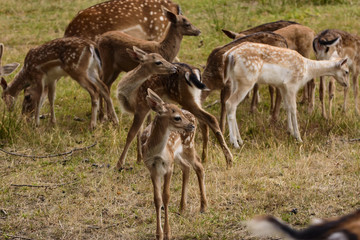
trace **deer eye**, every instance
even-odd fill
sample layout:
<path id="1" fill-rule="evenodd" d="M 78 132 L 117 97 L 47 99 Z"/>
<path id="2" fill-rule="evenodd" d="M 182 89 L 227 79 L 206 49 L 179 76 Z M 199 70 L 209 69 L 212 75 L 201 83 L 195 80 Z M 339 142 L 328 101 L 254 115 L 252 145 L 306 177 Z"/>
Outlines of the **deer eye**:
<path id="1" fill-rule="evenodd" d="M 161 65 L 163 63 L 160 61 L 156 61 L 155 64 L 157 65 Z"/>
<path id="2" fill-rule="evenodd" d="M 174 117 L 174 120 L 177 122 L 181 121 L 181 117 L 177 116 L 178 117 Z"/>
<path id="3" fill-rule="evenodd" d="M 345 71 L 345 74 L 348 75 L 349 73 L 349 71 Z"/>

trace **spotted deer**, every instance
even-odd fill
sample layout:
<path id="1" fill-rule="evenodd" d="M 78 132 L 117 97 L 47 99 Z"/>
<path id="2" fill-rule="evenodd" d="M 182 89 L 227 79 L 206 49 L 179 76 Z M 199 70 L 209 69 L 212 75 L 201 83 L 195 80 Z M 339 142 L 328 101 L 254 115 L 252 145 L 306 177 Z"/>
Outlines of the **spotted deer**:
<path id="1" fill-rule="evenodd" d="M 280 35 L 269 32 L 258 32 L 260 33 L 251 34 L 241 38 L 239 38 L 223 46 L 218 47 L 213 50 L 208 57 L 206 65 L 204 70 L 202 74 L 202 80 L 209 90 L 210 91 L 202 91 L 201 96 L 202 102 L 204 102 L 211 92 L 215 90 L 221 90 L 221 101 L 220 128 L 222 132 L 224 132 L 225 126 L 226 121 L 225 120 L 226 115 L 225 106 L 226 101 L 230 95 L 231 91 L 230 86 L 231 88 L 230 82 L 225 83 L 223 78 L 224 68 L 223 57 L 225 53 L 233 47 L 245 42 L 253 42 L 269 44 L 269 45 L 287 48 L 287 44 L 285 39 Z M 203 147 L 202 160 L 207 162 L 208 136 L 208 126 L 201 124 L 200 125 L 202 131 L 203 139 Z M 276 120 L 280 109 L 281 98 L 280 94 L 277 94 L 276 103 L 272 103 L 271 110 L 272 108 L 272 116 L 273 120 Z M 272 90 L 272 87 L 269 88 Z"/>
<path id="2" fill-rule="evenodd" d="M 12 72 L 16 70 L 16 69 L 19 65 L 19 63 L 13 63 L 2 65 L 2 58 L 4 50 L 4 46 L 1 42 L 0 45 L 0 77 L 3 79 L 3 77 L 8 75 L 12 73 Z M 1 81 L 5 81 L 6 80 L 1 80 Z"/>
<path id="3" fill-rule="evenodd" d="M 150 109 L 147 103 L 146 96 L 148 87 L 158 94 L 161 97 L 177 103 L 190 112 L 200 121 L 210 126 L 220 144 L 226 160 L 228 168 L 232 165 L 232 155 L 227 145 L 221 132 L 216 118 L 201 108 L 201 91 L 206 90 L 206 86 L 201 81 L 200 74 L 200 70 L 192 66 L 182 63 L 173 63 L 177 68 L 177 72 L 169 75 L 153 75 L 139 87 L 136 93 L 136 104 L 133 111 L 134 117 L 132 124 L 128 132 L 125 144 L 117 165 L 117 169 L 121 170 L 124 166 L 127 153 L 131 143 L 139 131 Z"/>
<path id="4" fill-rule="evenodd" d="M 56 123 L 54 107 L 56 81 L 63 76 L 69 76 L 79 83 L 82 87 L 88 91 L 91 97 L 92 106 L 92 110 L 90 128 L 92 129 L 96 127 L 97 114 L 99 103 L 99 94 L 103 97 L 107 103 L 109 118 L 116 124 L 118 124 L 118 119 L 113 107 L 112 101 L 109 95 L 109 91 L 105 84 L 101 81 L 101 61 L 94 43 L 92 41 L 75 37 L 61 38 L 53 40 L 33 49 L 28 52 L 24 61 L 24 65 L 20 71 L 9 85 L 4 81 L 0 82 L 3 88 L 3 98 L 8 99 L 6 102 L 8 109 L 14 104 L 16 97 L 20 91 L 28 87 L 32 93 L 33 101 L 35 104 L 35 122 L 38 127 L 40 120 L 39 116 L 44 88 L 47 87 L 51 113 L 51 122 Z"/>
<path id="5" fill-rule="evenodd" d="M 312 50 L 312 43 L 315 36 L 315 32 L 310 28 L 294 22 L 282 21 L 277 22 L 261 25 L 263 30 L 267 26 L 267 31 L 271 31 L 284 37 L 288 45 L 288 48 L 296 51 L 302 55 L 303 57 L 310 58 Z M 303 96 L 302 103 L 308 103 L 308 112 L 310 113 L 313 111 L 315 102 L 315 83 L 312 79 L 308 84 L 306 84 L 303 92 Z M 229 38 L 236 39 L 241 37 L 248 31 L 237 33 L 227 30 L 222 30 Z M 257 96 L 255 92 L 252 97 Z M 253 100 L 254 104 L 258 101 Z M 289 24 L 286 27 L 285 23 Z M 252 103 L 252 108 L 255 108 Z M 258 89 L 254 87 L 255 91 Z M 277 23 L 274 27 L 273 24 Z M 278 23 L 284 23 L 281 25 Z M 277 30 L 275 27 L 278 27 Z"/>
<path id="6" fill-rule="evenodd" d="M 348 63 L 351 75 L 352 82 L 354 95 L 355 106 L 355 110 L 356 114 L 360 114 L 359 110 L 358 95 L 358 78 L 360 71 L 360 37 L 340 30 L 332 29 L 328 29 L 319 33 L 316 37 L 313 42 L 313 48 L 315 52 L 317 59 L 322 60 L 326 60 L 341 57 L 345 57 L 349 59 Z M 332 105 L 335 92 L 334 91 L 334 80 L 330 77 L 329 88 L 329 114 L 326 113 L 324 98 L 325 94 L 325 82 L 323 78 L 321 78 L 319 92 L 320 90 L 320 98 L 322 105 L 322 114 L 324 118 L 332 118 Z M 347 98 L 348 92 L 348 88 L 344 88 L 344 96 L 343 109 L 346 113 Z"/>
<path id="7" fill-rule="evenodd" d="M 165 33 L 166 28 L 169 23 L 160 7 L 164 7 L 176 14 L 182 14 L 179 5 L 169 0 L 112 0 L 97 4 L 79 12 L 69 24 L 66 29 L 64 36 L 67 37 L 75 36 L 90 39 L 95 41 L 96 37 L 101 35 L 106 32 L 111 31 L 121 31 L 136 38 L 152 41 L 151 40 L 159 41 Z"/>
<path id="8" fill-rule="evenodd" d="M 232 94 L 226 102 L 227 118 L 229 127 L 230 141 L 236 148 L 239 148 L 239 144 L 243 144 L 236 120 L 236 107 L 253 87 L 255 83 L 266 84 L 271 84 L 279 89 L 284 100 L 285 109 L 287 110 L 287 127 L 289 132 L 293 136 L 300 142 L 302 142 L 298 127 L 296 108 L 296 95 L 300 88 L 304 86 L 309 81 L 314 78 L 322 76 L 333 76 L 343 86 L 347 86 L 348 82 L 348 74 L 347 59 L 323 61 L 317 61 L 302 57 L 298 52 L 288 49 L 280 48 L 258 43 L 243 43 L 227 51 L 224 55 L 224 77 L 225 81 L 231 81 Z"/>
<path id="9" fill-rule="evenodd" d="M 300 230 L 294 229 L 273 216 L 261 216 L 257 217 L 252 220 L 247 222 L 247 225 L 251 232 L 258 236 L 270 237 L 269 236 L 279 235 L 287 239 L 302 240 L 311 240 L 315 239 L 322 240 L 360 240 L 360 210 L 355 210 L 357 211 L 344 216 L 318 220 L 310 226 Z"/>
<path id="10" fill-rule="evenodd" d="M 176 105 L 166 103 L 154 92 L 148 87 L 146 100 L 149 107 L 157 113 L 153 121 L 145 130 L 142 135 L 142 149 L 144 157 L 144 162 L 150 173 L 154 191 L 154 200 L 156 212 L 156 239 L 171 239 L 171 234 L 169 220 L 169 213 L 168 208 L 170 196 L 170 182 L 174 167 L 174 162 L 180 165 L 180 169 L 183 171 L 182 192 L 180 206 L 181 213 L 186 209 L 187 187 L 189 180 L 190 167 L 193 167 L 197 175 L 200 192 L 200 211 L 203 212 L 207 209 L 207 203 L 204 180 L 205 175 L 203 166 L 200 162 L 195 149 L 195 142 L 196 119 L 190 112 L 179 109 Z M 162 229 L 161 218 L 161 207 L 164 206 L 164 229 Z M 163 192 L 161 192 L 161 182 L 164 178 L 164 183 Z"/>

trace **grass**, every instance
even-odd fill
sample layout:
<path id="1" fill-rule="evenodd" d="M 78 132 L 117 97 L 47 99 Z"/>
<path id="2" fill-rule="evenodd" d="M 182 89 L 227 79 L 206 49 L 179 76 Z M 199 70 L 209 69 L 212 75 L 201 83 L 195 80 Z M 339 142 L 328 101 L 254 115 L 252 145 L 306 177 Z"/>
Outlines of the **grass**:
<path id="1" fill-rule="evenodd" d="M 156 223 L 151 183 L 148 172 L 142 164 L 137 165 L 135 144 L 131 147 L 126 162 L 133 170 L 116 172 L 114 167 L 123 147 L 131 117 L 122 114 L 116 109 L 121 121 L 119 129 L 107 123 L 101 124 L 92 133 L 88 129 L 90 118 L 90 99 L 87 93 L 68 77 L 58 82 L 56 103 L 57 126 L 52 126 L 47 119 L 41 121 L 41 126 L 35 129 L 33 121 L 27 121 L 21 117 L 20 95 L 14 112 L 8 114 L 0 104 L 0 147 L 8 151 L 38 156 L 64 152 L 98 142 L 93 148 L 70 155 L 52 158 L 36 159 L 13 156 L 0 152 L 0 238 L 9 239 L 18 236 L 34 239 L 153 239 Z M 269 101 L 267 92 L 265 86 L 261 90 L 262 101 L 257 114 L 249 115 L 249 100 L 245 100 L 238 108 L 238 122 L 245 144 L 240 150 L 231 149 L 234 156 L 234 167 L 226 170 L 225 161 L 216 140 L 212 137 L 209 152 L 209 160 L 205 165 L 207 194 L 210 207 L 206 213 L 199 214 L 199 198 L 196 176 L 192 173 L 189 189 L 188 208 L 184 215 L 177 215 L 181 191 L 181 171 L 176 167 L 171 188 L 170 220 L 174 239 L 253 239 L 242 223 L 258 214 L 272 214 L 298 227 L 303 227 L 314 217 L 327 217 L 340 215 L 351 212 L 360 206 L 359 193 L 360 158 L 359 143 L 347 140 L 360 137 L 360 122 L 354 111 L 354 104 L 351 93 L 347 114 L 343 114 L 341 109 L 342 97 L 340 90 L 336 91 L 333 120 L 326 120 L 321 117 L 321 109 L 318 101 L 313 114 L 308 115 L 304 106 L 298 105 L 298 117 L 304 144 L 298 144 L 286 132 L 286 115 L 282 109 L 278 124 L 272 125 L 269 120 Z M 260 1 L 226 1 L 200 0 L 188 1 L 180 0 L 183 12 L 202 32 L 201 37 L 184 37 L 179 56 L 182 61 L 198 66 L 203 65 L 212 49 L 230 41 L 220 32 L 221 28 L 238 31 L 267 22 L 283 19 L 297 21 L 312 28 L 317 32 L 327 28 L 337 28 L 357 34 L 360 28 L 360 7 L 355 1 L 335 0 L 304 1 L 284 0 Z M 78 11 L 98 2 L 94 0 L 85 1 L 3 0 L 0 12 L 0 23 L 1 40 L 5 45 L 4 62 L 22 62 L 29 49 L 54 38 L 61 37 L 67 24 Z M 53 187 L 16 187 L 11 184 L 45 185 Z M 215 105 L 208 109 L 214 116 L 219 116 L 219 106 Z M 197 152 L 201 153 L 201 136 L 197 136 Z M 207 105 L 220 96 L 216 93 L 209 98 Z M 46 103 L 42 111 L 47 114 L 49 109 Z M 200 40 L 205 44 L 198 48 Z M 75 117 L 84 121 L 74 121 Z"/>

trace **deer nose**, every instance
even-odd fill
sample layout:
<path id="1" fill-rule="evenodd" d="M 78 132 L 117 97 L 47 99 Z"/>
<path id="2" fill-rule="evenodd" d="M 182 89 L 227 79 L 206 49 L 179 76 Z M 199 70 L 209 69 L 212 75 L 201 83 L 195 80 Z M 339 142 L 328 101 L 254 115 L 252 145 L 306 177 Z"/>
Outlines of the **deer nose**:
<path id="1" fill-rule="evenodd" d="M 192 124 L 190 124 L 188 125 L 186 130 L 189 132 L 193 132 L 195 130 L 195 126 Z"/>
<path id="2" fill-rule="evenodd" d="M 171 73 L 176 73 L 177 71 L 177 67 L 175 66 L 171 69 Z"/>

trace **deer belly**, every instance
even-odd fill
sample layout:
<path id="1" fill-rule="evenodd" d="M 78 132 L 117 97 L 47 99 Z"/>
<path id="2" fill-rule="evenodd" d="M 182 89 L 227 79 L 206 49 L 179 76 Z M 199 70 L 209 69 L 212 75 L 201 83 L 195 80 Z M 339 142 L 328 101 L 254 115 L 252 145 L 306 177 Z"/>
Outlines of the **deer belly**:
<path id="1" fill-rule="evenodd" d="M 259 76 L 258 83 L 263 84 L 281 85 L 282 84 L 290 79 L 292 79 L 292 75 L 293 71 L 286 67 L 281 65 L 275 64 L 264 64 L 261 70 L 261 72 Z"/>
<path id="2" fill-rule="evenodd" d="M 59 66 L 56 66 L 50 69 L 46 72 L 45 80 L 45 84 L 47 85 L 52 82 L 55 81 L 61 77 L 69 75 Z"/>

